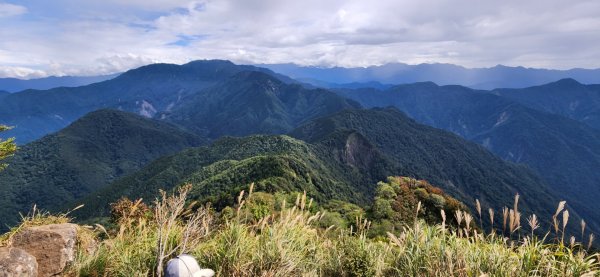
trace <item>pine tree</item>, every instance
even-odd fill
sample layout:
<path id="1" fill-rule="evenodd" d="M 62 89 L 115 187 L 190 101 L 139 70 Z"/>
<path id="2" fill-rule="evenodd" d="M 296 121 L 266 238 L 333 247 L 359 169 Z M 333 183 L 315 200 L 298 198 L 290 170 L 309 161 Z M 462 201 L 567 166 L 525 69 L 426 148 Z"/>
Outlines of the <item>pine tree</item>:
<path id="1" fill-rule="evenodd" d="M 14 138 L 10 138 L 5 140 L 0 139 L 0 161 L 1 161 L 11 156 L 16 152 L 17 148 L 16 144 L 14 142 Z M 0 132 L 2 132 L 10 129 L 12 128 L 4 125 L 0 125 Z M 0 163 L 0 170 L 2 170 L 8 165 Z"/>

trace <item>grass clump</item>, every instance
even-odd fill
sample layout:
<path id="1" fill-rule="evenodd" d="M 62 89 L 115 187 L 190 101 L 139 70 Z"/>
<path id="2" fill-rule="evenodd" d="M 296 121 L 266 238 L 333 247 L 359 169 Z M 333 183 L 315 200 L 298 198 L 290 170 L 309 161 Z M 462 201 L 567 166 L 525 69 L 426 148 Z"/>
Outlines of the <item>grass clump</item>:
<path id="1" fill-rule="evenodd" d="M 600 257 L 585 244 L 566 237 L 563 232 L 569 216 L 564 216 L 565 204 L 561 203 L 548 233 L 539 237 L 539 219 L 532 215 L 527 218 L 527 226 L 521 226 L 522 217 L 518 212 L 518 196 L 511 209 L 507 208 L 496 224 L 487 234 L 475 224 L 476 218 L 483 218 L 481 203 L 476 203 L 477 216 L 457 208 L 466 207 L 425 183 L 417 183 L 408 179 L 390 179 L 397 184 L 381 184 L 378 197 L 392 203 L 392 212 L 381 218 L 371 209 L 363 211 L 357 206 L 332 200 L 320 207 L 305 194 L 253 192 L 253 186 L 239 194 L 236 203 L 218 212 L 197 203 L 188 204 L 185 200 L 190 187 L 185 185 L 172 195 L 162 192 L 153 205 L 147 206 L 141 200 L 133 201 L 123 199 L 113 206 L 113 220 L 115 225 L 107 230 L 99 225 L 95 227 L 95 238 L 100 241 L 92 250 L 80 247 L 77 260 L 70 268 L 69 274 L 84 276 L 162 276 L 165 261 L 179 254 L 186 253 L 195 256 L 202 267 L 212 268 L 219 276 L 517 276 L 600 276 Z M 410 212 L 407 207 L 399 207 L 401 194 L 417 202 L 408 202 L 414 209 Z M 329 212 L 336 215 L 330 226 L 323 226 Z M 405 218 L 401 223 L 395 222 L 389 226 L 380 223 L 394 218 Z M 581 223 L 582 237 L 585 232 L 585 223 Z M 434 216 L 433 208 L 443 207 Z M 488 210 L 492 223 L 494 210 Z M 501 230 L 505 221 L 506 231 Z M 374 233 L 372 227 L 379 227 Z M 350 214 L 355 218 L 350 222 Z"/>

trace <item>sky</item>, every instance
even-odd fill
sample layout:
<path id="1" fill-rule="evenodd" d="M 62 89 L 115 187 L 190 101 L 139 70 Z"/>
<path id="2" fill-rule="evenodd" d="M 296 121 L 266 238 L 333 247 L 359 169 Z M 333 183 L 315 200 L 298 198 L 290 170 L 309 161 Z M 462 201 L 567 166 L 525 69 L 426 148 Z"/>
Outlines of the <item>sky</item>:
<path id="1" fill-rule="evenodd" d="M 294 63 L 302 65 L 360 67 L 397 62 L 410 64 L 429 63 L 450 63 L 470 67 L 489 67 L 501 65 L 559 69 L 600 67 L 600 0 L 505 0 L 501 1 L 483 0 L 373 0 L 351 1 L 323 0 L 229 0 L 207 1 L 172 0 L 0 0 L 0 77 L 32 78 L 53 75 L 98 75 L 120 72 L 146 64 L 160 62 L 180 64 L 199 59 L 226 59 L 243 64 L 278 63 Z"/>

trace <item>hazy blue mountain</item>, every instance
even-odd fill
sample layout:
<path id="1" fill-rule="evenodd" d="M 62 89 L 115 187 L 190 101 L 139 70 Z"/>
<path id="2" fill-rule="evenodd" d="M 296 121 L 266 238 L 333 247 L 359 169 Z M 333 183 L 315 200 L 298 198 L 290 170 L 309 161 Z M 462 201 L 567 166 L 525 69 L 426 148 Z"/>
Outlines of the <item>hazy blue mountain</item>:
<path id="1" fill-rule="evenodd" d="M 336 83 L 330 83 L 313 79 L 297 79 L 307 86 L 315 87 L 319 87 L 329 89 L 334 89 L 345 88 L 352 89 L 367 88 L 386 89 L 395 86 L 390 84 L 383 84 L 379 82 L 375 81 L 365 82 L 360 82 L 344 83 L 340 84 Z"/>
<path id="2" fill-rule="evenodd" d="M 470 68 L 449 64 L 425 64 L 411 65 L 399 63 L 391 63 L 383 65 L 358 68 L 346 68 L 338 67 L 328 68 L 324 67 L 300 66 L 293 64 L 261 64 L 260 66 L 268 68 L 276 72 L 316 85 L 358 83 L 378 82 L 386 84 L 401 84 L 430 81 L 443 85 L 461 85 L 479 89 L 510 88 L 520 88 L 544 84 L 565 78 L 572 78 L 584 83 L 600 83 L 600 69 L 586 69 L 554 70 L 504 66 L 500 65 L 489 68 Z"/>
<path id="3" fill-rule="evenodd" d="M 174 153 L 186 148 L 205 144 L 206 140 L 180 130 L 172 125 L 125 112 L 110 110 L 100 110 L 89 114 L 76 121 L 63 130 L 22 146 L 15 156 L 7 160 L 9 167 L 0 173 L 0 223 L 0 230 L 19 219 L 18 212 L 26 212 L 35 204 L 42 209 L 54 211 L 66 203 L 80 198 L 103 187 L 116 178 L 132 173 L 149 162 L 164 155 Z"/>
<path id="4" fill-rule="evenodd" d="M 75 87 L 87 85 L 111 79 L 116 77 L 120 74 L 109 74 L 111 75 L 89 76 L 63 76 L 59 77 L 53 76 L 49 77 L 32 79 L 4 78 L 0 78 L 0 90 L 4 90 L 10 92 L 16 92 L 28 89 L 46 90 L 48 89 L 60 87 Z"/>
<path id="5" fill-rule="evenodd" d="M 207 61 L 195 61 L 184 65 L 164 64 L 153 64 L 128 71 L 113 79 L 85 86 L 73 88 L 64 87 L 47 90 L 27 90 L 2 97 L 0 104 L 0 123 L 16 127 L 2 136 L 13 136 L 17 138 L 18 143 L 22 144 L 39 138 L 46 134 L 57 131 L 89 112 L 104 108 L 112 108 L 136 113 L 148 117 L 153 117 L 160 113 L 168 112 L 183 103 L 182 99 L 203 89 L 226 79 L 242 71 L 260 71 L 278 78 L 286 82 L 294 82 L 290 79 L 274 73 L 268 70 L 251 66 L 236 65 L 228 61 L 214 60 Z"/>
<path id="6" fill-rule="evenodd" d="M 491 93 L 509 98 L 531 108 L 546 112 L 560 115 L 583 122 L 597 129 L 600 129 L 600 90 L 597 85 L 584 85 L 573 79 L 563 79 L 555 82 L 539 86 L 530 87 L 522 89 L 494 89 Z"/>
<path id="7" fill-rule="evenodd" d="M 290 191 L 305 190 L 318 201 L 337 199 L 349 201 L 365 206 L 370 205 L 377 182 L 383 180 L 390 174 L 425 178 L 470 204 L 475 197 L 497 208 L 510 203 L 516 192 L 524 196 L 523 208 L 546 215 L 550 213 L 558 199 L 550 193 L 544 181 L 527 168 L 504 161 L 476 144 L 465 140 L 454 134 L 417 123 L 394 108 L 366 110 L 346 110 L 332 115 L 307 122 L 289 134 L 304 141 L 284 136 L 255 136 L 240 138 L 223 138 L 216 141 L 210 146 L 189 149 L 176 154 L 159 159 L 133 174 L 118 180 L 105 188 L 74 204 L 86 203 L 86 207 L 76 214 L 81 218 L 106 215 L 108 208 L 107 204 L 122 197 L 153 199 L 159 189 L 169 189 L 186 182 L 194 186 L 192 196 L 201 201 L 210 201 L 217 206 L 231 205 L 240 190 L 245 189 L 248 183 L 254 182 L 256 190 L 273 192 L 279 190 Z"/>
<path id="8" fill-rule="evenodd" d="M 372 89 L 350 90 L 339 90 L 340 94 L 358 101 L 366 107 L 383 107 L 391 105 L 397 107 L 419 122 L 456 133 L 467 139 L 479 143 L 503 159 L 528 165 L 539 173 L 551 186 L 562 197 L 591 221 L 600 222 L 600 204 L 597 200 L 600 196 L 600 140 L 600 132 L 580 122 L 557 115 L 539 111 L 526 107 L 510 99 L 460 86 L 439 86 L 430 82 L 396 86 L 384 91 Z"/>
<path id="9" fill-rule="evenodd" d="M 304 121 L 317 117 L 331 114 L 344 109 L 361 107 L 358 103 L 339 96 L 332 92 L 321 89 L 309 89 L 297 84 L 287 84 L 268 74 L 254 71 L 244 71 L 181 100 L 183 104 L 160 117 L 180 125 L 195 133 L 212 138 L 217 138 L 224 135 L 241 136 L 252 134 L 282 134 L 290 131 Z"/>

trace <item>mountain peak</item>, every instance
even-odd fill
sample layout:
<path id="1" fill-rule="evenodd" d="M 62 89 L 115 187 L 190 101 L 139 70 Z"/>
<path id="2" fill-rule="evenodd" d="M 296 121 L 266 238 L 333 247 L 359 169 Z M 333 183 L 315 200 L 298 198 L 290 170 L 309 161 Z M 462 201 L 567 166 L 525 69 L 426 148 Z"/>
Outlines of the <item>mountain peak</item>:
<path id="1" fill-rule="evenodd" d="M 554 82 L 547 85 L 552 85 L 569 86 L 578 86 L 582 85 L 581 83 L 576 80 L 572 78 L 564 78 Z"/>
<path id="2" fill-rule="evenodd" d="M 228 60 L 212 59 L 208 59 L 210 60 L 195 60 L 182 65 L 183 66 L 191 67 L 200 65 L 205 66 L 236 66 L 234 63 Z"/>

